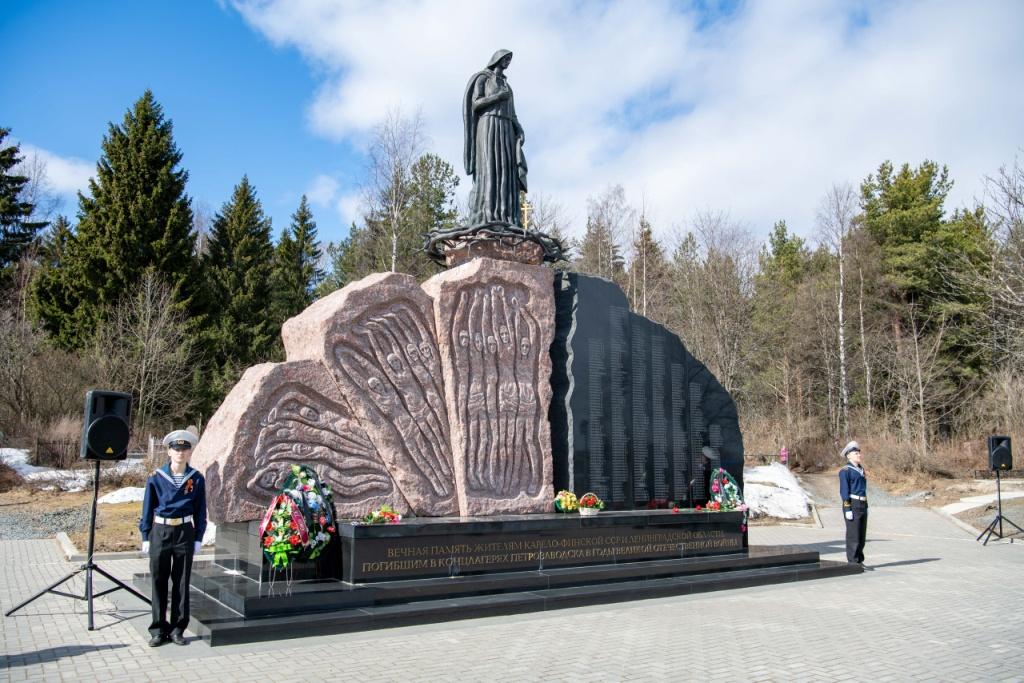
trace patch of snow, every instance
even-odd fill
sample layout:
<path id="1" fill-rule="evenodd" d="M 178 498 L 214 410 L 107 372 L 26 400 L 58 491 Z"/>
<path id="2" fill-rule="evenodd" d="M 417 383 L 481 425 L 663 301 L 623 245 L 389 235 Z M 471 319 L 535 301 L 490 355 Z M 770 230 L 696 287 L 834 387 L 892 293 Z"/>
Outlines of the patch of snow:
<path id="1" fill-rule="evenodd" d="M 133 502 L 141 502 L 144 500 L 145 488 L 141 487 L 124 487 L 111 492 L 100 497 L 97 502 L 103 504 L 115 504 Z"/>
<path id="2" fill-rule="evenodd" d="M 48 470 L 50 468 L 38 467 L 28 464 L 29 455 L 29 451 L 24 449 L 0 448 L 0 461 L 7 465 L 17 472 L 20 476 L 24 477 L 29 474 Z"/>
<path id="3" fill-rule="evenodd" d="M 752 517 L 771 517 L 785 519 L 797 519 L 809 516 L 809 499 L 797 480 L 787 467 L 779 463 L 773 463 L 764 466 L 744 468 L 744 501 L 749 507 Z"/>
<path id="4" fill-rule="evenodd" d="M 92 484 L 92 469 L 58 469 L 28 465 L 29 451 L 24 449 L 0 448 L 0 460 L 12 468 L 26 481 L 38 486 L 43 490 L 53 490 L 57 488 L 66 492 L 80 492 Z M 118 461 L 111 466 L 101 467 L 101 478 L 104 473 L 122 473 L 148 469 L 149 465 L 145 459 Z"/>

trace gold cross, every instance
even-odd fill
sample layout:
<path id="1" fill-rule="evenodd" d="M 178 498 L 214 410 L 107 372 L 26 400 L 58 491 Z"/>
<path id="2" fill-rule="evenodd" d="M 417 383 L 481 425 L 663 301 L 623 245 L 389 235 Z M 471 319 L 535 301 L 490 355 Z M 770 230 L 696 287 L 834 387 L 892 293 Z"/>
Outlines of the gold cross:
<path id="1" fill-rule="evenodd" d="M 524 230 L 529 230 L 529 223 L 530 215 L 532 212 L 532 205 L 526 197 L 526 193 L 521 193 L 521 211 L 523 218 L 523 226 Z"/>

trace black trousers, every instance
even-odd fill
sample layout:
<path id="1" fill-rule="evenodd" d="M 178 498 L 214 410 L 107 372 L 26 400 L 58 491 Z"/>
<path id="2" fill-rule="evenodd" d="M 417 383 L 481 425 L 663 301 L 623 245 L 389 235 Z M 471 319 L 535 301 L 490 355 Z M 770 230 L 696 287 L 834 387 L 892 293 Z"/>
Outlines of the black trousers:
<path id="1" fill-rule="evenodd" d="M 846 519 L 846 550 L 848 562 L 862 563 L 864 559 L 863 551 L 866 539 L 866 531 L 868 512 L 867 503 L 863 501 L 851 500 L 851 508 L 853 515 L 853 520 Z"/>
<path id="2" fill-rule="evenodd" d="M 190 523 L 173 526 L 155 523 L 149 535 L 150 547 L 150 559 L 152 618 L 149 630 L 152 635 L 170 635 L 173 631 L 182 635 L 188 624 L 190 616 L 189 603 L 190 574 L 194 551 L 195 527 Z M 168 579 L 171 584 L 170 622 L 166 618 L 168 598 Z"/>

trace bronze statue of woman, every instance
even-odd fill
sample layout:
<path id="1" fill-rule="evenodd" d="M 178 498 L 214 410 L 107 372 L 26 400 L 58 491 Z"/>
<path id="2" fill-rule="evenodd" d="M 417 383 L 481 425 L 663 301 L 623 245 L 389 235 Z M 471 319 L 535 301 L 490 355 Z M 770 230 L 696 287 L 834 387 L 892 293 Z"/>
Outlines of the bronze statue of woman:
<path id="1" fill-rule="evenodd" d="M 512 57 L 512 51 L 497 50 L 485 69 L 473 75 L 467 87 L 464 100 L 464 132 L 465 136 L 464 159 L 467 174 L 473 177 L 473 186 L 470 195 L 469 226 L 522 226 L 520 212 L 520 191 L 526 192 L 527 167 L 523 153 L 524 132 L 516 116 L 512 92 L 504 75 Z"/>

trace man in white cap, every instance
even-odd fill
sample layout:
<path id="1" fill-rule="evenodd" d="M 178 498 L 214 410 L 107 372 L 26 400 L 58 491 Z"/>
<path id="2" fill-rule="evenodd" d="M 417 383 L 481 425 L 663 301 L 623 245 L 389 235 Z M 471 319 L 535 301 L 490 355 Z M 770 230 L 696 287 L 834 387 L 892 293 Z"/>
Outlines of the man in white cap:
<path id="1" fill-rule="evenodd" d="M 152 616 L 149 645 L 154 648 L 168 641 L 185 646 L 184 632 L 189 620 L 189 591 L 191 564 L 194 554 L 199 550 L 206 526 L 205 482 L 202 474 L 187 464 L 198 438 L 187 430 L 176 430 L 167 435 L 162 442 L 168 448 L 169 462 L 154 472 L 147 480 L 139 528 L 143 539 L 143 551 L 148 552 L 150 560 Z M 171 619 L 167 622 L 168 579 L 171 583 Z"/>
<path id="2" fill-rule="evenodd" d="M 866 492 L 866 474 L 862 466 L 862 458 L 860 446 L 856 441 L 850 441 L 841 452 L 848 462 L 839 472 L 840 493 L 846 525 L 846 549 L 848 562 L 863 564 L 864 560 L 863 552 L 866 539 L 866 529 L 868 510 Z"/>

